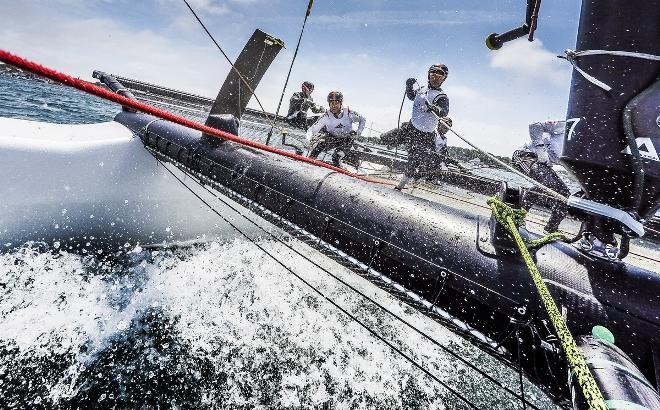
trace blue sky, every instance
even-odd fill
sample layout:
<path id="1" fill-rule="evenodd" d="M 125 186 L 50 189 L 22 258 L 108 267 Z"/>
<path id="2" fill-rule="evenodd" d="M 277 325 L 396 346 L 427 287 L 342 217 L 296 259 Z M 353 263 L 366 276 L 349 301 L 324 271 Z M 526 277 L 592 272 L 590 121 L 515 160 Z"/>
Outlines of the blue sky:
<path id="1" fill-rule="evenodd" d="M 543 1 L 535 43 L 519 40 L 494 53 L 485 48 L 484 39 L 489 32 L 502 32 L 522 23 L 525 11 L 524 0 L 484 1 L 480 0 L 412 1 L 374 0 L 331 1 L 315 0 L 286 95 L 298 90 L 303 79 L 316 83 L 315 99 L 322 104 L 331 89 L 344 91 L 346 104 L 367 117 L 367 123 L 380 131 L 395 127 L 405 81 L 409 76 L 423 80 L 429 64 L 442 62 L 450 67 L 450 76 L 443 87 L 449 95 L 455 128 L 476 144 L 492 152 L 507 155 L 526 140 L 528 122 L 565 117 L 571 71 L 569 63 L 554 56 L 574 47 L 579 15 L 579 2 L 568 0 Z M 0 48 L 89 80 L 93 69 L 98 69 L 182 89 L 211 97 L 215 96 L 229 68 L 181 0 L 35 0 L 23 2 L 0 0 L 0 15 L 4 16 L 0 30 Z M 280 53 L 256 92 L 268 110 L 275 110 L 307 6 L 307 0 L 191 0 L 192 5 L 231 58 L 235 58 L 252 32 L 257 27 L 285 41 L 287 48 Z M 411 106 L 407 101 L 402 119 L 409 118 Z M 456 138 L 450 137 L 450 145 L 462 145 Z"/>

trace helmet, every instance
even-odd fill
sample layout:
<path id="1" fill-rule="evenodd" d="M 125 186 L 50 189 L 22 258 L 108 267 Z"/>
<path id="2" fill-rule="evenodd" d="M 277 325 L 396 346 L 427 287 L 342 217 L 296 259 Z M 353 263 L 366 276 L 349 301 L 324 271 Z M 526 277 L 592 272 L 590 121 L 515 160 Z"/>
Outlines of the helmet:
<path id="1" fill-rule="evenodd" d="M 446 77 L 449 73 L 449 70 L 445 64 L 434 64 L 429 67 L 428 71 L 429 75 L 432 72 L 442 72 Z"/>
<path id="2" fill-rule="evenodd" d="M 313 90 L 314 88 L 314 84 L 312 82 L 308 81 L 304 81 L 302 84 L 302 87 L 308 88 L 309 90 Z"/>
<path id="3" fill-rule="evenodd" d="M 328 104 L 329 104 L 331 100 L 336 100 L 340 102 L 341 103 L 343 103 L 343 95 L 341 92 L 337 91 L 331 91 L 328 95 L 327 100 Z"/>

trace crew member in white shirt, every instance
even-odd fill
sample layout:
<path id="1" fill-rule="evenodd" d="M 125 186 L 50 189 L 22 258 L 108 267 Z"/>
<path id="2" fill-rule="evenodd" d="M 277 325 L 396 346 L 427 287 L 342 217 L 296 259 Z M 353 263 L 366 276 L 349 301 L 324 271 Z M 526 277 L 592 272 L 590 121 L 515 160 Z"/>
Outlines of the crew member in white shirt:
<path id="1" fill-rule="evenodd" d="M 307 140 L 314 145 L 309 155 L 310 158 L 317 158 L 321 152 L 333 150 L 332 161 L 335 166 L 340 166 L 340 159 L 348 153 L 355 139 L 360 136 L 365 126 L 366 121 L 364 117 L 348 107 L 342 107 L 343 101 L 343 94 L 338 91 L 333 91 L 328 94 L 327 101 L 330 108 L 307 130 Z M 358 123 L 357 130 L 353 131 L 352 123 Z"/>
<path id="2" fill-rule="evenodd" d="M 570 190 L 553 169 L 552 165 L 560 165 L 559 159 L 562 153 L 566 121 L 547 121 L 534 123 L 529 125 L 530 142 L 521 149 L 514 152 L 512 158 L 512 162 L 519 170 L 545 186 L 565 196 L 570 195 Z M 540 205 L 551 209 L 551 215 L 544 229 L 548 233 L 557 231 L 561 222 L 567 214 L 567 208 L 565 203 L 550 196 L 537 186 L 525 190 L 521 202 L 522 206 L 528 210 L 534 205 Z"/>
<path id="3" fill-rule="evenodd" d="M 402 190 L 411 178 L 418 179 L 424 176 L 428 176 L 430 172 L 435 170 L 438 165 L 435 145 L 437 128 L 439 119 L 447 116 L 449 112 L 449 99 L 441 87 L 450 72 L 445 64 L 435 64 L 429 67 L 427 75 L 428 85 L 416 89 L 412 89 L 417 80 L 410 77 L 406 82 L 406 96 L 413 101 L 413 105 L 411 121 L 402 125 L 400 132 L 406 136 L 399 139 L 409 141 L 408 162 L 404 177 L 395 189 Z"/>

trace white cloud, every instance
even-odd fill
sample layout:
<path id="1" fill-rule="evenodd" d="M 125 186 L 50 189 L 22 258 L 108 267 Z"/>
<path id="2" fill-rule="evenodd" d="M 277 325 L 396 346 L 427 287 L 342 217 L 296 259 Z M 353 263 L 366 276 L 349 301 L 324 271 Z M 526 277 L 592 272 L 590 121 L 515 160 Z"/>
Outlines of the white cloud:
<path id="1" fill-rule="evenodd" d="M 459 121 L 454 121 L 454 125 L 453 129 L 460 135 L 481 149 L 499 155 L 509 156 L 516 149 L 523 145 L 527 138 L 528 133 L 527 124 L 518 122 L 506 123 L 504 121 L 496 122 L 485 122 L 468 118 L 460 118 Z M 469 146 L 450 132 L 448 135 L 448 144 L 454 146 L 468 147 Z"/>
<path id="2" fill-rule="evenodd" d="M 229 66 L 207 43 L 196 45 L 149 30 L 137 27 L 128 27 L 109 19 L 101 18 L 74 19 L 54 13 L 34 13 L 24 17 L 18 16 L 12 27 L 0 27 L 0 43 L 4 49 L 58 70 L 85 79 L 91 79 L 91 73 L 95 69 L 177 87 L 213 96 Z M 203 85 L 212 81 L 214 89 L 210 90 Z"/>
<path id="3" fill-rule="evenodd" d="M 423 26 L 427 25 L 440 26 L 448 26 L 462 24 L 474 24 L 480 22 L 486 22 L 491 23 L 501 21 L 508 21 L 513 17 L 510 13 L 486 11 L 445 10 L 439 9 L 422 14 L 413 10 L 409 11 L 399 10 L 387 11 L 383 10 L 350 12 L 339 14 L 323 14 L 314 16 L 314 20 L 315 24 L 320 24 L 354 26 L 379 25 L 379 26 L 390 25 L 408 25 Z"/>
<path id="4" fill-rule="evenodd" d="M 183 4 L 177 1 L 177 12 L 168 14 L 170 21 L 162 21 L 162 28 L 146 29 L 113 16 L 85 18 L 86 13 L 69 13 L 60 6 L 43 3 L 40 7 L 19 2 L 4 10 L 8 24 L 0 25 L 0 42 L 2 48 L 56 69 L 90 80 L 92 70 L 97 69 L 214 98 L 229 70 L 229 65 L 199 27 Z M 381 131 L 396 127 L 406 77 L 424 78 L 429 62 L 425 56 L 392 57 L 380 50 L 356 49 L 348 52 L 342 47 L 335 53 L 306 43 L 301 49 L 292 72 L 282 109 L 286 111 L 288 95 L 299 89 L 303 80 L 312 80 L 316 85 L 314 99 L 325 106 L 326 93 L 335 89 L 344 91 L 347 105 L 366 116 L 368 124 Z M 499 154 L 508 154 L 527 137 L 527 123 L 551 116 L 559 118 L 566 106 L 536 104 L 547 97 L 540 87 L 525 87 L 522 91 L 506 83 L 505 77 L 493 81 L 492 69 L 468 72 L 458 69 L 453 71 L 445 87 L 451 101 L 451 115 L 457 128 L 463 131 L 476 144 Z M 268 111 L 275 111 L 293 53 L 293 47 L 281 51 L 257 89 L 258 96 Z M 209 26 L 233 60 L 253 31 L 253 22 L 236 21 L 225 16 L 215 20 L 226 22 Z M 531 54 L 546 57 L 551 53 L 534 44 Z M 410 119 L 411 103 L 406 100 L 401 121 Z M 181 17 L 179 29 L 173 29 L 177 17 Z M 225 3 L 206 1 L 205 5 L 214 6 Z M 258 108 L 253 98 L 250 107 Z M 528 49 L 523 58 L 530 59 Z M 458 143 L 455 138 L 449 144 Z M 506 48 L 500 52 L 509 53 Z"/>
<path id="5" fill-rule="evenodd" d="M 453 99 L 464 100 L 470 102 L 479 101 L 483 101 L 484 96 L 476 89 L 465 85 L 457 85 L 450 84 L 443 88 Z"/>
<path id="6" fill-rule="evenodd" d="M 214 0 L 187 0 L 190 5 L 196 13 L 201 14 L 205 14 L 209 15 L 220 16 L 228 14 L 232 11 L 226 2 L 222 2 Z M 170 6 L 183 4 L 184 8 L 186 6 L 179 0 L 159 0 L 160 3 L 165 4 Z"/>
<path id="7" fill-rule="evenodd" d="M 542 42 L 538 39 L 531 43 L 525 39 L 520 39 L 507 44 L 500 50 L 496 52 L 490 53 L 490 66 L 494 68 L 501 69 L 524 79 L 548 81 L 553 84 L 564 86 L 570 79 L 570 66 L 564 61 L 557 58 L 556 54 L 544 48 Z"/>

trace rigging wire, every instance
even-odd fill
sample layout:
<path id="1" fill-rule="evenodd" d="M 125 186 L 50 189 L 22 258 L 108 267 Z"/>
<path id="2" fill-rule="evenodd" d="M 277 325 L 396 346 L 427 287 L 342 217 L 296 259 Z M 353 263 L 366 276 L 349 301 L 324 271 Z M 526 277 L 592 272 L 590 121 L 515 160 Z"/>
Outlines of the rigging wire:
<path id="1" fill-rule="evenodd" d="M 254 90 L 239 70 L 235 66 L 229 58 L 222 48 L 209 31 L 204 24 L 200 18 L 194 10 L 190 5 L 187 0 L 183 0 L 183 1 L 204 30 L 230 65 L 235 72 L 250 91 L 254 97 L 262 111 L 263 114 L 267 121 L 271 122 L 273 128 L 276 126 L 275 119 L 271 119 Z"/>
<path id="2" fill-rule="evenodd" d="M 344 285 L 392 316 L 397 320 L 401 322 L 451 355 L 457 358 L 469 367 L 470 367 L 486 378 L 502 388 L 515 397 L 521 399 L 518 394 L 505 386 L 491 376 L 475 367 L 472 363 L 459 356 L 450 349 L 436 341 L 431 337 L 407 322 L 380 304 L 347 283 L 316 263 L 292 248 L 280 239 L 254 222 L 243 213 L 221 198 L 215 193 L 209 189 L 195 177 L 190 178 L 218 200 L 248 221 L 294 252 Z M 272 190 L 283 196 L 287 196 L 280 192 L 258 182 L 247 176 L 243 177 L 259 184 L 259 185 Z M 209 159 L 205 158 L 208 162 L 224 168 L 230 171 L 232 171 L 223 165 Z M 323 215 L 329 215 L 317 209 L 302 203 L 300 203 Z M 484 350 L 491 356 L 501 361 L 500 357 L 487 350 Z M 172 141 L 171 144 L 183 149 L 183 147 Z M 148 126 L 142 129 L 143 132 L 148 132 Z M 538 410 L 533 404 L 528 402 L 529 405 Z M 151 154 L 155 156 L 151 149 L 147 149 Z M 188 171 L 182 170 L 185 174 L 189 175 Z M 355 229 L 360 229 L 348 224 L 347 224 Z M 506 361 L 501 363 L 509 365 Z M 384 244 L 388 241 L 381 240 Z M 417 255 L 410 254 L 420 259 Z M 298 201 L 292 198 L 296 203 Z"/>
<path id="3" fill-rule="evenodd" d="M 324 216 L 330 217 L 330 215 L 285 194 L 259 182 L 245 175 L 241 177 L 251 181 L 266 189 L 273 191 L 282 196 L 292 201 L 300 204 Z M 404 252 L 409 254 L 414 257 L 432 264 L 437 267 L 439 266 L 429 261 L 427 261 L 423 258 L 386 241 L 364 231 L 339 219 L 335 218 L 339 222 L 343 223 L 352 228 L 366 234 L 371 237 Z M 509 366 L 508 362 L 502 360 L 502 358 L 491 351 L 486 349 L 485 352 L 498 361 L 503 364 Z M 232 172 L 232 170 L 224 165 L 216 162 L 207 158 L 203 158 L 213 166 L 217 166 L 225 169 L 230 172 Z M 482 286 L 486 290 L 508 300 L 513 302 L 514 301 L 505 296 L 500 294 L 493 290 Z M 158 137 L 158 134 L 148 131 L 148 127 L 151 123 L 144 127 L 140 131 L 145 133 L 150 132 Z M 171 145 L 175 145 L 181 149 L 185 148 L 175 142 L 170 142 Z M 469 279 L 458 274 L 454 274 L 469 282 L 473 282 Z M 510 391 L 506 387 L 501 386 L 515 396 L 519 398 L 515 392 Z M 210 193 L 213 195 L 219 200 L 224 203 L 224 202 L 213 193 Z M 485 378 L 489 378 L 489 375 L 483 374 Z M 238 211 L 237 212 L 242 216 L 247 219 L 245 216 Z M 494 380 L 494 383 L 499 384 L 498 380 Z M 233 209 L 230 204 L 225 204 L 229 207 Z M 481 286 L 479 283 L 473 283 L 476 285 Z M 468 361 L 466 364 L 469 366 L 471 365 Z M 149 148 L 150 154 L 154 155 Z M 441 345 L 438 345 L 442 348 L 445 348 Z M 333 275 L 326 271 L 329 275 Z M 181 171 L 185 173 L 185 170 Z M 195 178 L 191 178 L 196 181 Z"/>
<path id="4" fill-rule="evenodd" d="M 297 56 L 307 20 L 311 12 L 312 6 L 314 0 L 309 0 L 305 16 L 300 33 L 300 34 L 290 66 L 278 104 L 275 114 L 275 118 L 268 133 L 267 138 L 265 144 L 269 145 L 275 123 L 277 119 L 286 90 L 287 85 L 292 71 L 293 66 Z"/>
<path id="5" fill-rule="evenodd" d="M 403 96 L 402 99 L 398 116 L 397 127 L 398 130 L 400 130 L 401 119 L 402 111 L 405 101 L 406 97 L 406 91 L 408 90 L 404 90 Z"/>
<path id="6" fill-rule="evenodd" d="M 429 335 L 405 320 L 361 291 L 306 256 L 269 231 L 258 224 L 241 211 L 233 206 L 207 187 L 195 177 L 191 177 L 192 180 L 223 204 L 268 235 L 276 241 L 280 243 L 349 289 L 363 298 L 367 300 L 412 330 L 466 365 L 484 377 L 520 400 L 526 401 L 526 399 L 507 387 L 484 371 L 478 368 L 472 363 L 441 343 L 434 339 Z M 538 410 L 538 408 L 531 403 L 527 403 L 533 408 Z M 182 170 L 187 176 L 188 172 Z"/>
<path id="7" fill-rule="evenodd" d="M 523 378 L 522 364 L 521 359 L 521 346 L 520 348 L 521 342 L 518 328 L 515 330 L 516 337 L 517 349 L 518 367 L 519 381 L 521 394 L 522 398 L 523 410 L 526 410 L 526 404 L 524 387 Z"/>
<path id="8" fill-rule="evenodd" d="M 439 269 L 444 269 L 456 276 L 476 287 L 478 287 L 500 298 L 512 303 L 518 302 L 507 296 L 485 286 L 467 277 L 455 272 L 452 272 L 436 263 L 414 253 L 387 240 L 378 237 L 371 233 L 351 224 L 295 198 L 246 175 L 241 176 L 267 190 L 274 192 L 290 201 L 294 202 L 317 213 L 326 217 L 331 218 L 353 229 L 358 232 L 389 246 L 403 253 Z M 212 160 L 208 158 L 203 158 L 216 166 L 222 168 L 231 173 L 233 170 L 225 165 Z M 170 145 L 174 145 L 180 148 L 186 148 L 170 140 Z M 135 131 L 145 132 L 144 128 Z"/>
<path id="9" fill-rule="evenodd" d="M 302 282 L 312 290 L 370 333 L 374 337 L 382 342 L 425 374 L 464 402 L 471 408 L 478 410 L 479 408 L 469 400 L 433 374 L 414 359 L 390 342 L 376 332 L 354 315 L 343 308 L 336 302 L 319 290 L 272 254 L 262 246 L 255 241 L 227 218 L 222 215 L 167 167 L 157 156 L 152 153 L 157 162 L 163 166 L 172 176 L 197 198 L 209 209 L 255 246 L 267 255 L 274 261 Z M 188 176 L 188 172 L 183 173 Z"/>
<path id="10" fill-rule="evenodd" d="M 468 199 L 457 196 L 450 195 L 443 191 L 430 189 L 418 184 L 412 184 L 411 190 L 415 189 L 465 203 L 483 209 L 491 209 L 486 205 L 473 202 Z M 660 259 L 655 258 L 649 255 L 645 255 L 631 250 L 628 254 L 644 259 L 660 263 Z M 529 213 L 526 221 L 536 225 L 545 225 L 545 222 L 534 218 L 530 218 Z M 571 230 L 566 230 L 559 231 L 571 237 L 575 237 L 578 232 L 574 232 Z M 651 228 L 646 226 L 645 230 L 658 234 L 660 234 L 660 232 Z M 539 195 L 545 195 L 540 192 L 535 192 Z M 368 175 L 374 175 L 373 173 Z"/>
<path id="11" fill-rule="evenodd" d="M 556 199 L 566 203 L 567 199 L 566 197 L 526 175 L 507 164 L 488 152 L 476 146 L 457 132 L 439 116 L 435 112 L 431 111 L 451 132 L 464 142 L 474 149 L 486 155 L 500 165 L 510 171 L 521 177 L 545 191 L 551 195 Z"/>

